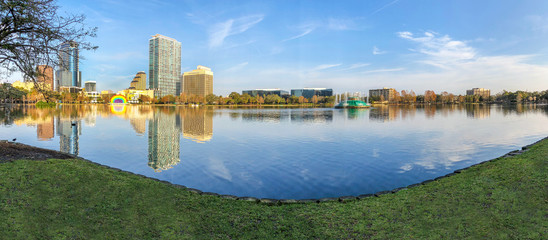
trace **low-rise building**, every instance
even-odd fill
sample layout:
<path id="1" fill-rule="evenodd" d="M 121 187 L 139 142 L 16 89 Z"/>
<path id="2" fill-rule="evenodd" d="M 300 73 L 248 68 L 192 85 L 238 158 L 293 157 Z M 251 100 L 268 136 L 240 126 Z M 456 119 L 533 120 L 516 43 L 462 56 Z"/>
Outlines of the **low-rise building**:
<path id="1" fill-rule="evenodd" d="M 154 98 L 154 90 L 140 90 L 130 89 L 126 89 L 124 90 L 118 91 L 117 94 L 122 95 L 128 100 L 128 103 L 139 103 L 139 98 L 144 95 L 149 97 L 150 99 Z"/>
<path id="2" fill-rule="evenodd" d="M 372 98 L 378 97 L 379 99 L 379 101 L 391 101 L 393 100 L 395 95 L 398 92 L 394 89 L 385 87 L 381 89 L 373 89 L 369 90 L 369 97 L 374 97 Z"/>
<path id="3" fill-rule="evenodd" d="M 289 92 L 284 90 L 278 89 L 256 89 L 254 90 L 246 90 L 242 91 L 242 94 L 247 94 L 253 97 L 255 97 L 259 96 L 264 97 L 270 95 L 277 95 L 281 97 L 285 97 L 289 95 Z"/>
<path id="4" fill-rule="evenodd" d="M 96 82 L 94 81 L 86 81 L 84 86 L 85 92 L 94 92 L 98 91 L 96 89 Z"/>
<path id="5" fill-rule="evenodd" d="M 319 97 L 328 97 L 333 96 L 333 91 L 332 89 L 324 88 L 305 88 L 301 89 L 292 89 L 291 92 L 291 96 L 295 96 L 298 97 L 302 96 L 308 99 L 312 98 L 315 95 Z"/>
<path id="6" fill-rule="evenodd" d="M 468 90 L 466 91 L 466 95 L 474 96 L 472 95 L 474 95 L 482 97 L 484 100 L 488 100 L 490 96 L 490 91 L 489 89 L 479 88 L 474 88 L 470 90 Z"/>
<path id="7" fill-rule="evenodd" d="M 78 87 L 74 86 L 60 86 L 59 88 L 59 92 L 76 93 L 78 93 L 82 91 L 82 89 Z"/>

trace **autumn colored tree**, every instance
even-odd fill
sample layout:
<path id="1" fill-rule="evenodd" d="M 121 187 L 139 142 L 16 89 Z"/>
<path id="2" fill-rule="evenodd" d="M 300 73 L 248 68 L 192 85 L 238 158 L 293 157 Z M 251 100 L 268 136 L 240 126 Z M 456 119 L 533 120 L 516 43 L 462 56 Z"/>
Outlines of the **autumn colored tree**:
<path id="1" fill-rule="evenodd" d="M 318 97 L 315 95 L 314 95 L 311 100 L 311 101 L 313 104 L 317 104 L 318 102 Z"/>
<path id="2" fill-rule="evenodd" d="M 394 92 L 392 102 L 396 103 L 400 103 L 401 101 L 401 97 L 399 92 L 395 91 Z"/>
<path id="3" fill-rule="evenodd" d="M 299 96 L 298 99 L 298 103 L 302 104 L 305 103 L 305 99 L 304 96 Z"/>
<path id="4" fill-rule="evenodd" d="M 262 96 L 258 96 L 257 99 L 257 103 L 260 104 L 264 104 L 265 101 L 263 97 Z"/>
<path id="5" fill-rule="evenodd" d="M 240 97 L 240 102 L 241 104 L 245 104 L 249 103 L 251 96 L 249 94 L 245 93 L 246 94 L 242 94 Z"/>
<path id="6" fill-rule="evenodd" d="M 436 100 L 436 95 L 434 91 L 432 90 L 426 90 L 424 96 L 424 102 L 426 102 L 430 103 L 431 102 L 435 102 Z"/>
<path id="7" fill-rule="evenodd" d="M 167 103 L 171 103 L 175 102 L 175 97 L 172 95 L 167 95 L 165 96 L 160 99 L 160 103 L 166 104 Z"/>

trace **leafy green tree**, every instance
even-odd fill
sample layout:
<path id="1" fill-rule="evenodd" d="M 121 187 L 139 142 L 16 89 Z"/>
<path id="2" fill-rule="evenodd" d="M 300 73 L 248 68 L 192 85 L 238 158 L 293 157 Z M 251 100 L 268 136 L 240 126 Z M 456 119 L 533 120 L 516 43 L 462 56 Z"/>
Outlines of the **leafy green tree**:
<path id="1" fill-rule="evenodd" d="M 246 104 L 250 102 L 250 100 L 251 96 L 249 94 L 245 93 L 246 94 L 242 94 L 240 97 L 240 103 L 242 104 Z"/>
<path id="2" fill-rule="evenodd" d="M 205 102 L 206 100 L 207 104 L 212 104 L 216 103 L 219 99 L 219 97 L 213 94 L 209 94 L 205 97 Z"/>
<path id="3" fill-rule="evenodd" d="M 229 94 L 229 96 L 233 101 L 234 104 L 239 104 L 240 102 L 240 97 L 241 97 L 239 93 L 235 92 L 233 92 Z"/>
<path id="4" fill-rule="evenodd" d="M 22 100 L 25 95 L 27 94 L 26 92 L 14 87 L 9 83 L 4 83 L 0 85 L 0 101 L 5 102 L 11 102 L 14 100 L 18 100 L 18 101 Z"/>
<path id="5" fill-rule="evenodd" d="M 287 99 L 287 103 L 290 104 L 294 104 L 298 103 L 298 100 L 299 98 L 293 95 L 291 96 Z"/>

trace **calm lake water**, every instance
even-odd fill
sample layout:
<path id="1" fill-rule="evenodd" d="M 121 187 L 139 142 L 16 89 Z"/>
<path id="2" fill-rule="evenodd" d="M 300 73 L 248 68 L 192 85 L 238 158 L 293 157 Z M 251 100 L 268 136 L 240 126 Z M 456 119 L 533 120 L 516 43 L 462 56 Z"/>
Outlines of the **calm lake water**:
<path id="1" fill-rule="evenodd" d="M 359 110 L 320 108 L 315 109 L 263 108 L 207 108 L 93 105 L 79 106 L 67 105 L 52 109 L 16 106 L 8 108 L 0 106 L 0 140 L 17 138 L 18 142 L 78 155 L 95 162 L 208 192 L 265 198 L 291 198 L 298 199 L 332 197 L 370 193 L 396 188 L 434 178 L 474 164 L 494 158 L 548 136 L 548 105 L 489 106 L 481 105 L 437 106 L 388 106 Z"/>

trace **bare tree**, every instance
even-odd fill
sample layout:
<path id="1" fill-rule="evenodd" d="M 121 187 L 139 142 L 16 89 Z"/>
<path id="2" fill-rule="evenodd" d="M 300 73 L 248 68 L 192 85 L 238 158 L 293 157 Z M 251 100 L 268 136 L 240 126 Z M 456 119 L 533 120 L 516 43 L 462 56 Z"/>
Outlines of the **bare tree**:
<path id="1" fill-rule="evenodd" d="M 4 69 L 2 73 L 8 76 L 14 72 L 21 72 L 25 78 L 34 82 L 35 89 L 43 94 L 44 98 L 49 102 L 49 97 L 46 91 L 44 84 L 38 84 L 38 79 L 45 77 L 46 67 L 41 70 L 36 66 L 45 65 L 54 68 L 60 66 L 60 48 L 61 44 L 68 42 L 78 43 L 80 49 L 91 50 L 95 50 L 97 47 L 86 41 L 86 37 L 95 37 L 97 28 L 89 28 L 84 25 L 85 15 L 65 14 L 61 16 L 58 12 L 59 8 L 53 0 L 0 0 L 0 66 Z"/>

